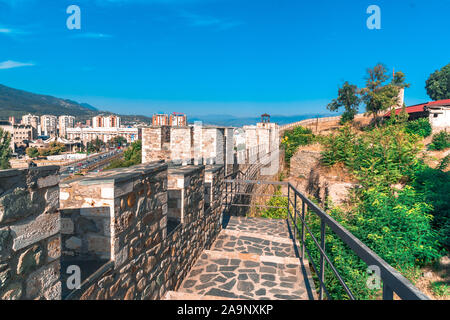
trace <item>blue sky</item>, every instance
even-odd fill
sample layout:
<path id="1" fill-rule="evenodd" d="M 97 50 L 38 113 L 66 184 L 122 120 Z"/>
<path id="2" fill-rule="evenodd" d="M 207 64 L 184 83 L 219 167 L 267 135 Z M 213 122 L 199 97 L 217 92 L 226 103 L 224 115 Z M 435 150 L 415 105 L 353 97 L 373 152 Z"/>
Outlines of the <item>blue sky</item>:
<path id="1" fill-rule="evenodd" d="M 190 115 L 211 114 L 224 114 L 252 116 L 266 112 L 281 115 L 318 114 L 328 113 L 325 105 L 336 96 L 338 87 L 346 80 L 363 87 L 366 69 L 380 62 L 405 73 L 411 86 L 406 92 L 406 103 L 411 104 L 429 100 L 424 87 L 429 74 L 450 62 L 450 26 L 447 21 L 450 10 L 450 0 L 341 1 L 323 0 L 308 1 L 262 0 L 61 0 L 48 1 L 28 0 L 0 0 L 0 83 L 11 87 L 90 103 L 98 108 L 120 113 L 150 115 L 155 112 L 185 112 Z M 370 30 L 366 27 L 367 7 L 374 4 L 381 8 L 381 30 Z M 81 30 L 67 30 L 67 6 L 75 4 L 81 8 Z"/>

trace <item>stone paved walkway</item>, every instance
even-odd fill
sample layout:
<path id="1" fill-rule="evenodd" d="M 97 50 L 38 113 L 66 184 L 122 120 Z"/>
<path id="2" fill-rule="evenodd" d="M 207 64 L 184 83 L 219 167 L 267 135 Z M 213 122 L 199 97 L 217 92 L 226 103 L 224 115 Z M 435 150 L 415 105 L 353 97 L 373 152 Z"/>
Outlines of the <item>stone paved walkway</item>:
<path id="1" fill-rule="evenodd" d="M 305 284 L 304 274 L 309 274 L 296 255 L 293 243 L 285 220 L 277 220 L 257 218 L 232 217 L 224 223 L 224 227 L 210 250 L 205 250 L 191 270 L 177 292 L 170 292 L 166 295 L 166 299 L 184 299 L 188 300 L 205 299 L 244 299 L 248 300 L 289 299 L 311 299 L 312 293 Z"/>

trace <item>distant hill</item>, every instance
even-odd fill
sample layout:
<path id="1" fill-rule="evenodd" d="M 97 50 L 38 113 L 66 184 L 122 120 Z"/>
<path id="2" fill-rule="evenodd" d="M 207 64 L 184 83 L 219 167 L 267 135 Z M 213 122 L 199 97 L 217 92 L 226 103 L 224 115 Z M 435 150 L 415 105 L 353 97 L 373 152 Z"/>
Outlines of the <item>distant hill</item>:
<path id="1" fill-rule="evenodd" d="M 260 117 L 237 117 L 229 115 L 208 115 L 204 116 L 199 116 L 193 117 L 188 119 L 190 124 L 196 121 L 201 121 L 207 125 L 227 126 L 240 127 L 246 125 L 254 125 L 262 120 Z M 324 117 L 334 116 L 337 114 L 329 115 L 325 115 L 308 114 L 304 115 L 286 116 L 276 115 L 272 115 L 270 121 L 281 125 L 297 122 L 302 120 L 314 118 L 319 117 L 319 118 Z"/>
<path id="2" fill-rule="evenodd" d="M 73 100 L 57 98 L 52 96 L 37 94 L 8 87 L 0 84 L 0 119 L 7 119 L 11 115 L 21 119 L 21 116 L 29 113 L 39 115 L 49 114 L 58 116 L 63 115 L 71 115 L 76 117 L 78 121 L 83 121 L 99 114 L 113 114 L 110 112 L 104 112 L 89 104 L 85 103 L 79 103 Z M 123 124 L 139 122 L 145 122 L 150 123 L 151 119 L 145 116 L 121 115 Z"/>

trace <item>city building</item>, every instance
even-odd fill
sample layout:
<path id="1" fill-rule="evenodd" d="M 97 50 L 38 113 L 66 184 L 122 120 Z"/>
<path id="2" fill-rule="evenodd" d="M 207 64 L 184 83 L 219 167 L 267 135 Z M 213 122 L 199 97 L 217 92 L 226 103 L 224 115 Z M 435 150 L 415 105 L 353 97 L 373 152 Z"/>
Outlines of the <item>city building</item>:
<path id="1" fill-rule="evenodd" d="M 0 128 L 10 133 L 11 137 L 10 147 L 13 152 L 16 152 L 20 148 L 27 148 L 28 144 L 32 139 L 33 129 L 30 125 L 16 124 L 15 125 L 11 122 L 7 121 L 0 121 Z"/>
<path id="2" fill-rule="evenodd" d="M 169 118 L 167 114 L 154 114 L 152 118 L 152 125 L 154 126 L 158 126 L 169 125 Z"/>
<path id="3" fill-rule="evenodd" d="M 66 135 L 66 130 L 69 128 L 74 128 L 75 126 L 75 117 L 71 116 L 63 115 L 58 118 L 59 134 L 60 137 L 65 137 Z"/>
<path id="4" fill-rule="evenodd" d="M 98 115 L 100 116 L 93 117 L 92 120 L 92 127 L 95 128 L 120 128 L 120 117 L 113 115 L 108 116 Z"/>
<path id="5" fill-rule="evenodd" d="M 187 117 L 185 114 L 181 113 L 174 112 L 170 115 L 169 124 L 171 126 L 187 126 Z"/>
<path id="6" fill-rule="evenodd" d="M 31 126 L 33 129 L 33 134 L 32 139 L 35 139 L 39 134 L 40 136 L 40 117 L 36 115 L 29 114 L 27 115 L 22 116 L 22 119 L 21 124 Z"/>
<path id="7" fill-rule="evenodd" d="M 72 141 L 79 140 L 85 144 L 94 140 L 99 139 L 106 143 L 113 138 L 119 136 L 124 137 L 129 144 L 140 139 L 140 128 L 78 128 L 68 128 L 66 132 L 67 139 Z"/>
<path id="8" fill-rule="evenodd" d="M 41 131 L 40 135 L 50 136 L 51 137 L 56 136 L 57 132 L 57 117 L 52 115 L 43 115 L 40 120 L 42 121 L 40 123 Z"/>

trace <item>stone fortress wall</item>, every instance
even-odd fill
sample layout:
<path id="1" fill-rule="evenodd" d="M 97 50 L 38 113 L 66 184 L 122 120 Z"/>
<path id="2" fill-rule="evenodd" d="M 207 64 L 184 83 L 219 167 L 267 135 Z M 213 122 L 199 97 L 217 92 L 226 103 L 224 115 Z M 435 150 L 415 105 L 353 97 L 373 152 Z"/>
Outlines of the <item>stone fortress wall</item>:
<path id="1" fill-rule="evenodd" d="M 6 170 L 0 171 L 0 299 L 60 299 L 61 283 L 59 276 L 61 249 L 61 239 L 58 210 L 59 206 L 59 167 L 51 166 L 22 170 Z"/>
<path id="2" fill-rule="evenodd" d="M 255 126 L 245 126 L 241 128 L 206 126 L 197 125 L 181 127 L 158 126 L 154 126 L 142 128 L 142 153 L 143 163 L 147 163 L 159 160 L 173 161 L 184 165 L 189 164 L 221 164 L 231 165 L 236 164 L 242 165 L 247 164 L 254 164 L 269 153 L 278 150 L 279 146 L 279 128 L 277 124 L 273 123 L 259 123 Z M 242 132 L 243 146 L 238 145 L 235 134 L 238 131 Z"/>
<path id="3" fill-rule="evenodd" d="M 19 170 L 0 170 L 0 299 L 160 299 L 167 291 L 176 290 L 203 250 L 209 248 L 221 230 L 223 209 L 224 184 L 227 168 L 251 169 L 252 164 L 217 164 L 217 158 L 229 156 L 236 161 L 236 154 L 232 128 L 196 127 L 152 127 L 144 129 L 143 154 L 143 164 L 127 168 L 110 170 L 100 174 L 88 175 L 59 183 L 59 167 L 42 167 Z M 275 134 L 269 129 L 251 127 L 248 131 L 256 132 L 246 149 L 247 157 L 263 138 Z M 80 287 L 70 286 L 76 284 L 77 268 L 80 272 Z M 194 154 L 194 147 L 201 145 L 201 155 Z"/>

